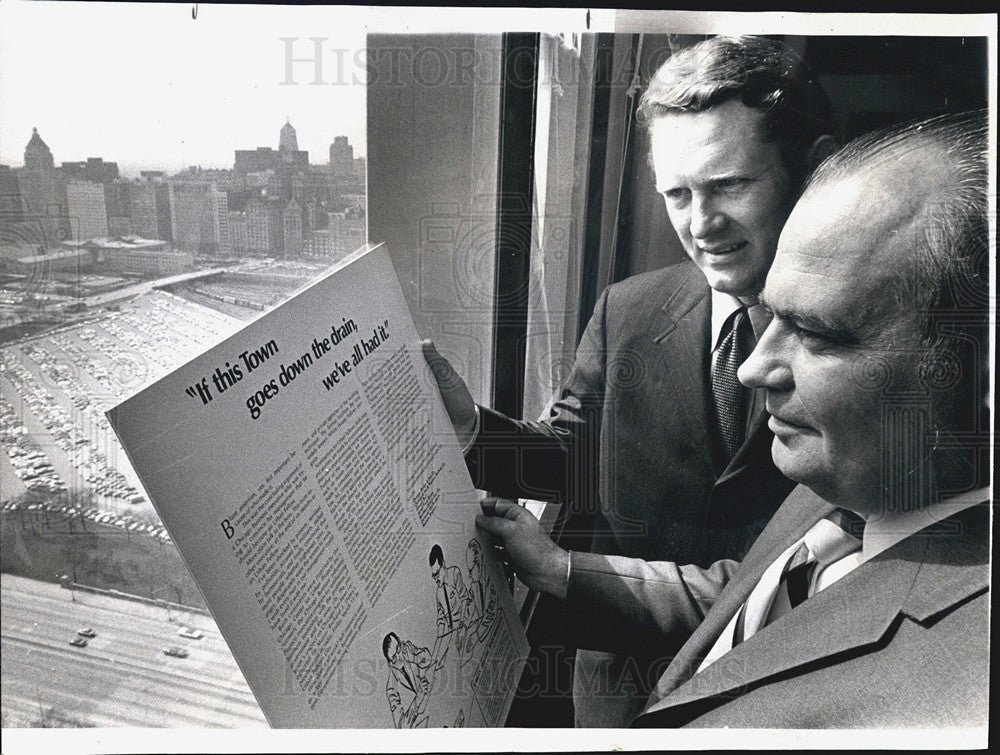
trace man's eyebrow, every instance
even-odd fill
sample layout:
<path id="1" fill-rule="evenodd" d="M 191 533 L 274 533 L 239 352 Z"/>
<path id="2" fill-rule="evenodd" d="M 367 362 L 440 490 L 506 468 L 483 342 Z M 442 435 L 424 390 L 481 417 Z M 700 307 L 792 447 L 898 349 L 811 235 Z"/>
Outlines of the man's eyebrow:
<path id="1" fill-rule="evenodd" d="M 761 303 L 777 317 L 790 322 L 799 327 L 822 334 L 846 345 L 858 344 L 858 337 L 856 333 L 845 325 L 817 316 L 773 306 L 767 302 L 766 298 L 762 292 L 758 299 Z"/>

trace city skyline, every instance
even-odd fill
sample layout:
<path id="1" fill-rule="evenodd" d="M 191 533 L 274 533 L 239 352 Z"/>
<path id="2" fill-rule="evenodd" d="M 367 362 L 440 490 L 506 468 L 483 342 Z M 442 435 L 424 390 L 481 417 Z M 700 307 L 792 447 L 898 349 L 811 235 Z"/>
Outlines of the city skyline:
<path id="1" fill-rule="evenodd" d="M 139 179 L 144 172 L 162 172 L 165 177 L 183 173 L 193 168 L 209 171 L 233 171 L 240 152 L 253 152 L 260 149 L 270 149 L 276 152 L 280 149 L 280 133 L 289 126 L 293 126 L 293 138 L 297 138 L 297 128 L 287 117 L 276 139 L 272 134 L 271 142 L 255 145 L 232 145 L 229 151 L 231 156 L 225 164 L 197 164 L 166 168 L 150 165 L 138 165 L 130 172 L 124 168 L 121 160 L 116 159 L 114 154 L 88 154 L 78 159 L 58 159 L 54 150 L 46 137 L 37 127 L 33 127 L 18 157 L 9 162 L 0 161 L 1 165 L 17 170 L 25 167 L 25 152 L 30 142 L 40 140 L 51 152 L 53 159 L 52 169 L 66 173 L 75 169 L 79 171 L 89 161 L 117 166 L 119 177 L 129 179 Z M 312 151 L 306 150 L 309 155 L 309 166 L 322 168 L 331 165 L 331 149 L 346 138 L 348 148 L 354 151 L 353 156 L 354 161 L 367 159 L 364 155 L 357 154 L 354 144 L 348 136 L 339 134 L 331 138 L 326 150 L 321 150 L 321 157 L 317 158 Z M 78 177 L 74 180 L 87 180 Z"/>
<path id="2" fill-rule="evenodd" d="M 300 149 L 310 152 L 310 163 L 324 165 L 335 136 L 347 135 L 358 157 L 366 154 L 364 70 L 355 65 L 357 52 L 364 49 L 365 27 L 356 9 L 199 6 L 195 20 L 192 5 L 123 5 L 3 2 L 0 13 L 0 165 L 22 166 L 24 149 L 35 127 L 53 152 L 56 165 L 98 157 L 117 162 L 123 177 L 137 177 L 141 170 L 179 171 L 188 167 L 233 168 L 233 150 L 277 145 L 275 136 L 287 119 L 296 127 Z M 321 37 L 328 56 L 326 86 L 309 86 L 312 63 L 293 63 L 292 84 L 286 83 L 286 56 L 307 57 L 313 46 L 312 37 Z"/>

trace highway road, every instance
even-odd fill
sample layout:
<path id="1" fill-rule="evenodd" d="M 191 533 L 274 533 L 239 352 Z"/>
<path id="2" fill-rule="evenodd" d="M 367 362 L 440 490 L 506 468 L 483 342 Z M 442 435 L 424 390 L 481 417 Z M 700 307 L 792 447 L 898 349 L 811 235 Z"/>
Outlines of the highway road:
<path id="1" fill-rule="evenodd" d="M 160 608 L 127 600 L 62 589 L 56 585 L 4 574 L 0 576 L 2 652 L 0 659 L 3 723 L 4 727 L 37 726 L 43 712 L 53 709 L 61 716 L 81 726 L 116 727 L 266 727 L 265 719 L 212 619 L 203 615 Z M 97 633 L 83 649 L 69 645 L 81 627 L 92 627 Z M 183 624 L 199 629 L 206 635 L 198 641 L 176 635 Z M 177 645 L 190 651 L 187 658 L 169 657 L 162 652 L 165 647 Z"/>

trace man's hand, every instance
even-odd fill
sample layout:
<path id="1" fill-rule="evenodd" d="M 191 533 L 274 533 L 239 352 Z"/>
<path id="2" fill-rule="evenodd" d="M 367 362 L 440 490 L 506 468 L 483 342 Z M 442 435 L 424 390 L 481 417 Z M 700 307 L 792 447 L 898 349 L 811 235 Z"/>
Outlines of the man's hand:
<path id="1" fill-rule="evenodd" d="M 432 341 L 424 339 L 421 343 L 424 357 L 436 380 L 445 406 L 462 447 L 467 446 L 473 439 L 476 417 L 475 404 L 466 384 L 446 359 L 440 355 Z"/>
<path id="2" fill-rule="evenodd" d="M 507 552 L 515 567 L 518 577 L 531 589 L 549 594 L 561 600 L 565 599 L 568 586 L 569 552 L 557 546 L 544 531 L 539 522 L 530 512 L 513 502 L 487 498 L 480 502 L 484 513 L 476 517 L 476 525 L 503 540 Z"/>

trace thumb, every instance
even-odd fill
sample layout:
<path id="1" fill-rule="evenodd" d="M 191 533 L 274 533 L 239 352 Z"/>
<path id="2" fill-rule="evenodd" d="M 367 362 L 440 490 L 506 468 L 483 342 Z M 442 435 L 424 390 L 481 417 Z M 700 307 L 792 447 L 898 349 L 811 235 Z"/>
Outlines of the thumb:
<path id="1" fill-rule="evenodd" d="M 429 339 L 422 339 L 421 346 L 424 358 L 431 370 L 442 392 L 453 390 L 458 384 L 463 382 L 448 360 L 439 353 L 433 341 Z"/>
<path id="2" fill-rule="evenodd" d="M 478 514 L 475 519 L 477 527 L 487 532 L 500 538 L 505 542 L 514 533 L 516 526 L 514 522 L 497 516 L 487 516 L 482 514 Z"/>
<path id="3" fill-rule="evenodd" d="M 476 411 L 475 404 L 466 384 L 447 359 L 440 355 L 432 341 L 424 339 L 420 342 L 425 360 L 434 376 L 447 412 L 463 445 L 471 441 L 476 419 Z"/>

